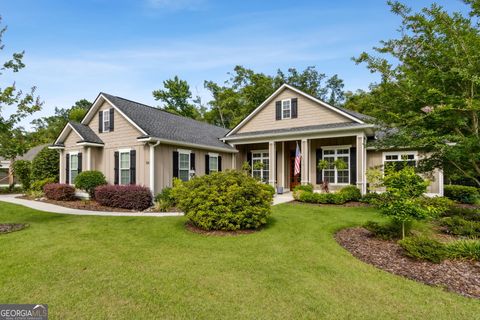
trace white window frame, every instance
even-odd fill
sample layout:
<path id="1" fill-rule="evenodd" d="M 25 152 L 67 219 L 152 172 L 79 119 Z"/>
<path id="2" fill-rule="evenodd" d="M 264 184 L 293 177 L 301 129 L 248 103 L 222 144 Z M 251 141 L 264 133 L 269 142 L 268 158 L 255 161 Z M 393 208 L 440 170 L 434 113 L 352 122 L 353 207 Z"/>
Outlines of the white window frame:
<path id="1" fill-rule="evenodd" d="M 269 150 L 251 150 L 252 159 L 251 168 L 251 176 L 254 177 L 254 171 L 260 171 L 260 181 L 265 182 L 263 183 L 268 183 L 270 178 L 269 175 L 269 169 L 271 164 L 269 156 Z M 266 170 L 264 168 L 260 169 L 262 170 L 254 169 L 254 162 L 255 160 L 260 160 L 263 164 L 264 160 L 268 160 L 268 169 Z M 256 157 L 252 156 L 256 153 L 260 153 L 260 157 Z M 267 177 L 264 176 L 267 171 Z M 267 156 L 263 156 L 266 152 Z"/>
<path id="2" fill-rule="evenodd" d="M 382 157 L 382 167 L 385 168 L 385 163 L 390 162 L 394 162 L 413 161 L 415 162 L 415 166 L 416 168 L 419 159 L 418 158 L 418 152 L 416 151 L 391 151 L 387 152 L 383 152 Z M 401 157 L 406 155 L 413 155 L 414 159 L 401 159 L 403 158 Z M 387 156 L 395 156 L 395 154 L 398 158 L 394 160 L 390 159 L 386 160 Z"/>
<path id="3" fill-rule="evenodd" d="M 103 110 L 102 123 L 103 132 L 109 132 L 110 130 L 110 120 L 111 122 L 110 115 L 110 110 Z M 107 118 L 106 115 L 108 116 L 108 121 L 105 119 Z M 105 125 L 108 123 L 108 126 Z"/>
<path id="4" fill-rule="evenodd" d="M 72 156 L 76 156 L 77 158 L 77 169 L 76 167 L 77 174 L 78 176 L 78 165 L 79 167 L 78 156 L 79 152 L 77 151 L 73 151 L 75 152 L 69 152 L 69 170 L 68 175 L 69 173 L 69 183 L 70 185 L 74 185 L 74 182 L 72 178 Z"/>
<path id="5" fill-rule="evenodd" d="M 178 158 L 178 178 L 181 179 L 180 176 L 180 172 L 183 171 L 188 171 L 187 180 L 188 181 L 190 180 L 191 176 L 191 154 L 191 150 L 178 149 L 177 151 L 179 155 Z M 189 156 L 188 157 L 188 169 L 182 169 L 181 166 L 181 154 Z"/>
<path id="6" fill-rule="evenodd" d="M 281 100 L 281 119 L 291 119 L 292 115 L 291 100 L 292 99 L 283 99 L 285 100 Z M 284 116 L 284 111 L 288 111 L 287 110 L 289 111 L 289 116 L 287 117 Z M 288 102 L 288 106 L 284 106 L 284 102 Z"/>
<path id="7" fill-rule="evenodd" d="M 122 150 L 118 150 L 119 154 L 118 173 L 119 177 L 118 181 L 120 185 L 127 185 L 131 184 L 131 162 L 130 155 L 131 149 L 120 149 Z M 128 154 L 128 168 L 122 168 L 121 164 L 122 164 L 121 158 L 122 160 L 122 154 Z M 122 183 L 122 171 L 128 171 L 128 183 Z"/>
<path id="8" fill-rule="evenodd" d="M 322 169 L 322 177 L 325 177 L 325 170 L 334 172 L 334 181 L 329 181 L 330 184 L 335 185 L 349 185 L 351 182 L 351 178 L 350 155 L 350 151 L 351 145 L 343 145 L 341 146 L 328 146 L 322 147 L 322 161 L 326 157 L 331 157 L 336 161 L 339 157 L 343 158 L 346 157 L 349 159 L 346 161 L 347 165 L 347 169 L 341 170 L 342 171 L 347 171 L 348 182 L 344 182 L 340 183 L 338 181 L 338 172 L 337 168 L 329 169 Z M 344 154 L 339 154 L 337 150 L 344 150 L 348 150 L 348 153 Z M 335 154 L 325 154 L 325 151 L 331 151 L 333 150 Z"/>
<path id="9" fill-rule="evenodd" d="M 209 161 L 208 165 L 209 169 L 209 172 L 218 172 L 218 159 L 219 155 L 215 153 L 208 153 L 209 157 Z M 211 162 L 210 162 L 212 158 L 215 158 L 216 160 L 216 168 L 212 169 Z"/>

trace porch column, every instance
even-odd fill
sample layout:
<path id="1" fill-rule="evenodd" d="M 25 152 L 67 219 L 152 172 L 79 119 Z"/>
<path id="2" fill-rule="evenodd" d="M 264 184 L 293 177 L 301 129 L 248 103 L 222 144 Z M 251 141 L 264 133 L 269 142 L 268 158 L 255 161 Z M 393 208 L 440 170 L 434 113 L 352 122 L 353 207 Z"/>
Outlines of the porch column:
<path id="1" fill-rule="evenodd" d="M 60 183 L 64 183 L 66 182 L 65 173 L 66 168 L 65 167 L 66 164 L 65 161 L 64 151 L 60 149 L 58 153 L 59 153 L 59 181 Z"/>
<path id="2" fill-rule="evenodd" d="M 92 165 L 91 156 L 91 147 L 86 147 L 86 162 L 87 160 L 86 167 L 87 171 L 90 171 L 92 166 L 91 163 Z"/>
<path id="3" fill-rule="evenodd" d="M 356 163 L 357 175 L 357 186 L 360 190 L 362 194 L 366 194 L 366 156 L 365 137 L 362 133 L 362 135 L 357 135 L 356 140 L 357 159 Z"/>
<path id="4" fill-rule="evenodd" d="M 275 166 L 276 160 L 276 156 L 275 143 L 274 141 L 270 141 L 269 144 L 269 184 L 272 185 L 275 189 L 275 176 L 276 170 Z"/>
<path id="5" fill-rule="evenodd" d="M 308 182 L 309 161 L 310 156 L 308 148 L 308 140 L 306 139 L 302 139 L 301 142 L 301 155 L 302 153 L 301 162 L 301 184 L 307 184 Z"/>
<path id="6" fill-rule="evenodd" d="M 231 154 L 232 158 L 232 162 L 231 163 L 232 167 L 231 169 L 235 170 L 236 168 L 236 160 L 238 153 L 233 153 Z M 234 144 L 231 145 L 233 146 L 231 147 L 236 148 Z"/>
<path id="7" fill-rule="evenodd" d="M 282 146 L 281 161 L 280 166 L 281 164 L 281 187 L 285 189 L 286 185 L 285 184 L 285 143 L 283 140 L 281 146 Z"/>

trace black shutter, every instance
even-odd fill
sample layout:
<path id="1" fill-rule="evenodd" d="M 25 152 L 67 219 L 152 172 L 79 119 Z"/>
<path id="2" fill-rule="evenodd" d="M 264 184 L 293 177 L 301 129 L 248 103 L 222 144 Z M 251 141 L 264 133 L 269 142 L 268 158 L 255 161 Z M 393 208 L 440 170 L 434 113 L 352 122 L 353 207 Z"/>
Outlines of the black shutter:
<path id="1" fill-rule="evenodd" d="M 66 164 L 65 166 L 66 170 L 65 183 L 68 184 L 69 184 L 69 177 L 70 161 L 69 162 L 70 158 L 69 156 L 70 156 L 67 152 L 66 157 Z"/>
<path id="2" fill-rule="evenodd" d="M 191 153 L 190 156 L 190 168 L 191 170 L 195 170 L 195 153 Z"/>
<path id="3" fill-rule="evenodd" d="M 114 131 L 114 108 L 112 108 L 109 110 L 110 124 L 110 131 Z"/>
<path id="4" fill-rule="evenodd" d="M 276 101 L 275 106 L 276 104 L 276 120 L 281 120 L 281 116 L 282 112 L 281 107 L 281 101 Z"/>
<path id="5" fill-rule="evenodd" d="M 136 150 L 131 150 L 130 153 L 130 184 L 136 184 Z"/>
<path id="6" fill-rule="evenodd" d="M 179 176 L 179 153 L 177 151 L 173 151 L 173 176 L 174 178 L 178 178 Z"/>
<path id="7" fill-rule="evenodd" d="M 318 164 L 321 159 L 322 161 L 322 149 L 320 148 L 318 149 L 316 149 L 316 165 L 315 163 L 316 169 L 316 184 L 321 184 L 323 180 L 323 174 L 322 170 L 318 168 Z"/>
<path id="8" fill-rule="evenodd" d="M 101 110 L 98 115 L 99 115 L 99 133 L 102 133 L 103 131 L 103 113 Z"/>
<path id="9" fill-rule="evenodd" d="M 356 185 L 357 179 L 357 168 L 356 163 L 357 163 L 356 159 L 357 157 L 356 153 L 356 149 L 357 148 L 354 147 L 350 148 L 350 184 L 355 185 Z"/>
<path id="10" fill-rule="evenodd" d="M 247 152 L 247 161 L 250 167 L 252 167 L 252 154 L 249 150 L 249 152 Z"/>
<path id="11" fill-rule="evenodd" d="M 298 116 L 298 99 L 296 98 L 292 98 L 291 101 L 291 118 L 297 118 Z"/>
<path id="12" fill-rule="evenodd" d="M 81 173 L 82 171 L 82 164 L 83 160 L 82 162 L 83 156 L 82 158 L 82 153 L 78 153 L 78 173 Z M 74 182 L 73 180 L 72 182 Z"/>
<path id="13" fill-rule="evenodd" d="M 220 156 L 218 156 L 218 170 L 219 172 L 222 171 L 222 157 Z"/>
<path id="14" fill-rule="evenodd" d="M 205 174 L 209 174 L 210 173 L 209 166 L 209 161 L 210 157 L 207 153 L 205 156 Z"/>
<path id="15" fill-rule="evenodd" d="M 119 152 L 117 151 L 115 152 L 114 153 L 114 184 L 117 185 L 119 184 Z"/>

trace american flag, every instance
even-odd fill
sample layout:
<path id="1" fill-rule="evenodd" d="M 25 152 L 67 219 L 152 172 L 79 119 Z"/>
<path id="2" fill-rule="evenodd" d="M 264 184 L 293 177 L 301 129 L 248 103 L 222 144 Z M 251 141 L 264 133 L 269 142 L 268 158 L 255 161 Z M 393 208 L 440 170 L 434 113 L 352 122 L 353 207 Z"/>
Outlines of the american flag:
<path id="1" fill-rule="evenodd" d="M 301 157 L 302 157 L 297 141 L 296 147 L 295 162 L 294 171 L 294 175 L 298 175 L 300 172 L 300 167 Z"/>

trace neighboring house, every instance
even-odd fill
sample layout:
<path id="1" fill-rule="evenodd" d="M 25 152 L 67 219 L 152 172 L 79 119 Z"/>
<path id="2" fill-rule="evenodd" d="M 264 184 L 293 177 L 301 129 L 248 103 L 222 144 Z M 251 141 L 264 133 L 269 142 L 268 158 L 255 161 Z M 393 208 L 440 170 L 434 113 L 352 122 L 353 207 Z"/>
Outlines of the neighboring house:
<path id="1" fill-rule="evenodd" d="M 174 176 L 186 181 L 193 176 L 228 169 L 240 170 L 245 160 L 251 164 L 252 174 L 268 184 L 288 190 L 299 184 L 311 183 L 319 190 L 323 179 L 329 179 L 331 190 L 350 184 L 357 186 L 366 194 L 366 170 L 371 167 L 378 167 L 388 163 L 402 162 L 406 160 L 413 165 L 425 155 L 415 150 L 374 150 L 366 147 L 367 139 L 375 139 L 374 125 L 368 122 L 369 117 L 346 109 L 334 107 L 286 84 L 284 84 L 231 131 L 222 128 L 179 116 L 142 104 L 101 92 L 81 123 L 69 122 L 51 148 L 60 149 L 60 182 L 71 183 L 77 174 L 83 170 L 98 170 L 104 173 L 110 184 L 139 184 L 149 186 L 155 194 L 171 184 Z M 443 174 L 439 169 L 428 175 L 431 182 L 428 193 L 443 194 Z M 321 158 L 331 162 L 341 158 L 349 166 L 341 171 L 334 168 L 319 170 L 316 165 Z M 302 153 L 300 176 L 294 176 L 294 160 L 297 143 Z M 261 167 L 254 164 L 263 163 Z"/>
<path id="2" fill-rule="evenodd" d="M 10 173 L 11 167 L 11 161 L 0 157 L 0 186 L 7 186 L 13 183 L 16 183 L 16 180 L 13 174 Z M 34 147 L 30 149 L 23 155 L 16 158 L 15 160 L 25 160 L 32 161 L 33 159 L 40 151 L 49 146 L 48 144 L 43 144 Z"/>

